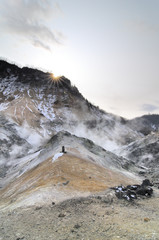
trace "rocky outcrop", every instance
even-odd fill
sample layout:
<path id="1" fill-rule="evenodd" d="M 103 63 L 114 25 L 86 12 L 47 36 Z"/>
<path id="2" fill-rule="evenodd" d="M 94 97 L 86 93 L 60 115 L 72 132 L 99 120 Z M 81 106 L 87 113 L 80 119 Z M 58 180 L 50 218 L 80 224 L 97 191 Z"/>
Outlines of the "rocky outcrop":
<path id="1" fill-rule="evenodd" d="M 133 201 L 131 200 L 137 199 L 137 198 L 142 196 L 151 197 L 153 193 L 153 190 L 151 186 L 154 184 L 150 183 L 149 179 L 144 179 L 141 185 L 127 185 L 126 187 L 122 186 L 120 186 L 112 188 L 110 188 L 115 190 L 115 195 L 120 199 L 124 199 L 128 201 Z"/>

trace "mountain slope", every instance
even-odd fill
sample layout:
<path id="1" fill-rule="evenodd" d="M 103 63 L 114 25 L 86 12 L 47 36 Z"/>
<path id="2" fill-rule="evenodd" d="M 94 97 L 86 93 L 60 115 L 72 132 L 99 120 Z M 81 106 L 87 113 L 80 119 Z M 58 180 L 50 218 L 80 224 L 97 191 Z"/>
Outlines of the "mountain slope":
<path id="1" fill-rule="evenodd" d="M 141 182 L 141 178 L 136 176 L 142 168 L 140 159 L 135 161 L 133 156 L 131 147 L 139 149 L 145 138 L 142 130 L 135 128 L 135 124 L 125 119 L 103 111 L 89 103 L 81 94 L 75 86 L 72 86 L 70 81 L 64 77 L 55 78 L 52 73 L 46 73 L 38 70 L 25 67 L 21 68 L 1 60 L 0 63 L 0 141 L 1 145 L 0 152 L 1 203 L 5 204 L 10 203 L 16 206 L 24 204 L 31 204 L 49 199 L 60 200 L 74 196 L 86 195 L 92 192 L 97 192 L 118 184 L 126 183 Z M 61 155 L 61 151 L 62 146 L 66 147 L 67 154 Z M 138 154 L 137 157 L 142 159 L 142 154 Z M 60 156 L 57 160 L 53 160 L 55 156 Z"/>
<path id="2" fill-rule="evenodd" d="M 148 114 L 150 115 L 143 115 L 142 117 L 138 117 L 134 119 L 127 121 L 127 125 L 134 130 L 135 130 L 142 133 L 142 134 L 146 136 L 147 135 L 151 133 L 152 132 L 158 132 L 159 126 L 159 115 L 155 114 L 150 114 L 152 115 Z"/>
<path id="3" fill-rule="evenodd" d="M 42 72 L 38 70 L 26 68 L 18 68 L 17 66 L 9 64 L 3 61 L 0 61 L 0 69 L 1 73 L 0 78 L 0 111 L 9 119 L 15 123 L 15 128 L 19 128 L 21 132 L 21 125 L 24 131 L 25 128 L 26 137 L 24 133 L 24 139 L 29 142 L 28 135 L 35 131 L 36 139 L 37 143 L 39 141 L 38 145 L 42 144 L 58 131 L 65 130 L 80 137 L 87 137 L 108 150 L 112 150 L 123 144 L 131 142 L 142 135 L 132 130 L 124 123 L 123 119 L 114 115 L 103 112 L 83 98 L 83 97 L 76 88 L 72 86 L 69 80 L 64 77 L 60 77 L 58 80 L 53 78 L 52 74 Z M 44 141 L 41 144 L 41 137 Z M 33 142 L 31 138 L 31 143 Z"/>
<path id="4" fill-rule="evenodd" d="M 133 183 L 137 183 L 141 181 L 138 177 L 122 168 L 122 159 L 98 146 L 89 140 L 74 136 L 67 132 L 59 132 L 44 146 L 38 152 L 17 160 L 13 163 L 8 174 L 3 179 L 0 192 L 1 198 L 0 202 L 1 207 L 9 204 L 14 207 L 28 205 L 49 203 L 52 201 L 57 201 L 76 196 L 84 196 L 105 190 L 115 185 Z M 67 152 L 64 154 L 60 153 L 61 148 L 64 144 Z"/>

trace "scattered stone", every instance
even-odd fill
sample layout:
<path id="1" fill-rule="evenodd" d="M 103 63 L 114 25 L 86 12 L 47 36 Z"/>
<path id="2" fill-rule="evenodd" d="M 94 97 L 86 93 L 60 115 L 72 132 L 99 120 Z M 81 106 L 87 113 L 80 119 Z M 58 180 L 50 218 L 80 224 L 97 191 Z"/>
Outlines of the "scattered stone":
<path id="1" fill-rule="evenodd" d="M 38 206 L 34 209 L 37 210 L 43 209 L 42 208 L 42 206 Z"/>
<path id="2" fill-rule="evenodd" d="M 144 217 L 144 222 L 149 222 L 150 220 L 150 219 L 146 217 L 145 219 Z"/>
<path id="3" fill-rule="evenodd" d="M 67 185 L 69 182 L 69 180 L 65 182 L 64 181 L 63 185 Z"/>
<path id="4" fill-rule="evenodd" d="M 52 202 L 52 205 L 55 205 L 55 202 Z"/>
<path id="5" fill-rule="evenodd" d="M 81 226 L 78 224 L 74 225 L 74 227 L 75 229 L 79 229 Z"/>
<path id="6" fill-rule="evenodd" d="M 146 171 L 139 171 L 139 174 L 142 175 L 146 174 Z"/>
<path id="7" fill-rule="evenodd" d="M 62 218 L 66 216 L 65 214 L 61 213 L 57 216 L 61 218 Z"/>

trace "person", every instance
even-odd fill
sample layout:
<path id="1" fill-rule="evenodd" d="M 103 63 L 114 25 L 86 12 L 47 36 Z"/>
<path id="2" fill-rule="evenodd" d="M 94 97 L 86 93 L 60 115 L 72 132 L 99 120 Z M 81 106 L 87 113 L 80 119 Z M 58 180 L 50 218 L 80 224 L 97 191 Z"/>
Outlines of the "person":
<path id="1" fill-rule="evenodd" d="M 62 146 L 62 153 L 66 153 L 65 148 L 65 146 Z"/>

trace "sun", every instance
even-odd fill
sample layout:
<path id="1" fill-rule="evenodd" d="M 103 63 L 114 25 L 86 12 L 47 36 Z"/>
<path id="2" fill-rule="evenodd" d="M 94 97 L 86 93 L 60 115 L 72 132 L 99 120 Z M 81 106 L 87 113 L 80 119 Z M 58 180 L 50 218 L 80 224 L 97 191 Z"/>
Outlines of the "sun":
<path id="1" fill-rule="evenodd" d="M 59 82 L 61 77 L 62 76 L 56 76 L 55 74 L 51 73 L 50 74 L 50 79 L 54 82 Z"/>
<path id="2" fill-rule="evenodd" d="M 57 87 L 62 84 L 63 79 L 62 76 L 56 76 L 55 74 L 51 73 L 48 74 L 48 79 L 51 83 L 52 86 L 52 84 Z"/>

